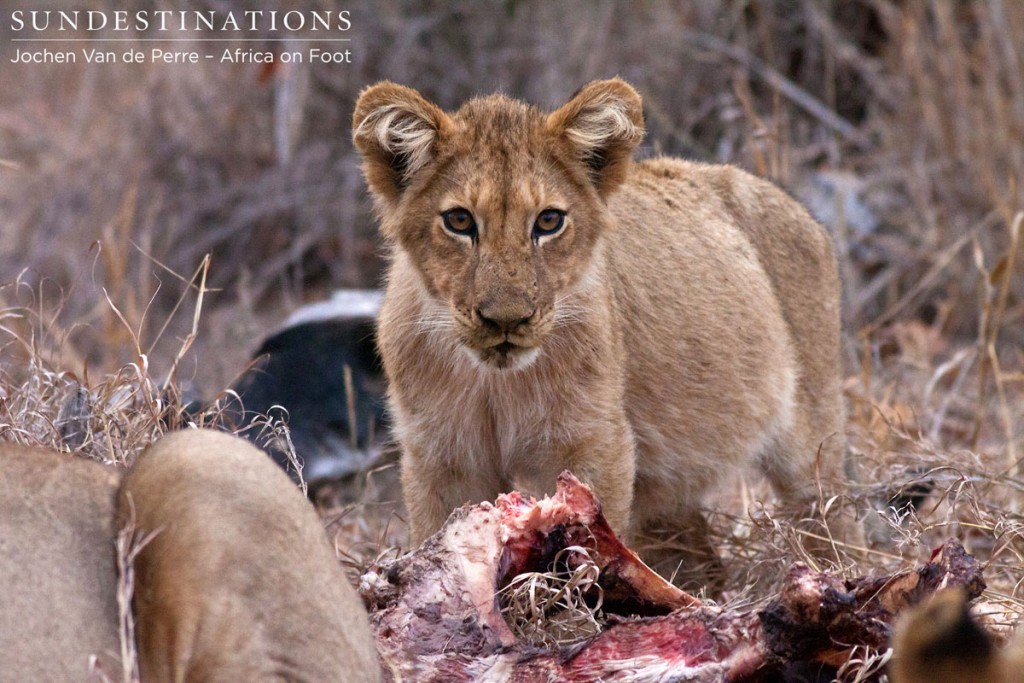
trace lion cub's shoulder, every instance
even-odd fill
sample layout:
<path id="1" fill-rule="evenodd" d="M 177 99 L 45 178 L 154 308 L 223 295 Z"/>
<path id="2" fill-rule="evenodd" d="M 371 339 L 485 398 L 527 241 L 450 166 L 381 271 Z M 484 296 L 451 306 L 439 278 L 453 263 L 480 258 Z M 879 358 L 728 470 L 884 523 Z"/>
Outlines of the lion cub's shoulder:
<path id="1" fill-rule="evenodd" d="M 703 203 L 709 202 L 737 209 L 745 205 L 751 209 L 756 209 L 765 198 L 771 198 L 794 205 L 798 203 L 778 186 L 739 167 L 729 164 L 708 163 L 667 156 L 660 156 L 633 163 L 625 185 L 642 193 L 659 194 L 670 193 L 697 194 Z"/>
<path id="2" fill-rule="evenodd" d="M 624 204 L 656 200 L 659 214 L 663 218 L 690 225 L 697 229 L 709 221 L 724 223 L 744 234 L 763 257 L 769 270 L 793 259 L 794 252 L 801 255 L 800 261 L 813 270 L 815 275 L 826 277 L 835 264 L 834 246 L 825 228 L 812 217 L 804 206 L 780 186 L 733 165 L 705 163 L 670 157 L 657 157 L 633 163 L 617 203 Z"/>

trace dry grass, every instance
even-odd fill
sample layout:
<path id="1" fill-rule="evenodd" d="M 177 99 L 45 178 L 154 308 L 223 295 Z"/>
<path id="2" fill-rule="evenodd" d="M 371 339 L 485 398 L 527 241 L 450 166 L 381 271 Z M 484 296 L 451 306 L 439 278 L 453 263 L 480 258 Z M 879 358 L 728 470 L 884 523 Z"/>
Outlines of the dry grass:
<path id="1" fill-rule="evenodd" d="M 544 647 L 556 647 L 573 643 L 598 634 L 603 629 L 604 621 L 601 611 L 603 595 L 598 581 L 601 571 L 587 549 L 580 546 L 568 546 L 556 552 L 549 571 L 524 573 L 515 577 L 498 594 L 502 615 L 518 638 L 533 645 Z"/>
<path id="2" fill-rule="evenodd" d="M 116 552 L 118 575 L 117 597 L 120 646 L 120 661 L 122 665 L 121 679 L 122 683 L 139 683 L 138 656 L 134 615 L 131 608 L 135 585 L 135 560 L 144 547 L 158 534 L 160 530 L 151 530 L 147 533 L 137 532 L 135 526 L 134 507 L 131 516 L 119 531 L 116 540 Z"/>
<path id="3" fill-rule="evenodd" d="M 866 223 L 847 212 L 829 212 L 845 261 L 851 331 L 920 316 L 958 337 L 976 332 L 986 280 L 1008 248 L 1008 226 L 1021 205 L 1024 123 L 1020 46 L 1024 15 L 1020 3 L 862 0 L 847 2 L 717 0 L 635 3 L 593 2 L 567 16 L 554 4 L 525 0 L 503 3 L 366 1 L 344 4 L 353 11 L 356 63 L 347 68 L 305 65 L 268 80 L 258 66 L 209 63 L 183 68 L 148 65 L 0 66 L 0 269 L 34 286 L 46 280 L 67 299 L 61 315 L 78 359 L 111 371 L 126 362 L 130 339 L 97 290 L 104 286 L 129 319 L 154 305 L 162 314 L 143 321 L 148 334 L 174 303 L 170 272 L 191 273 L 207 253 L 212 254 L 204 341 L 224 362 L 207 353 L 186 377 L 208 393 L 221 390 L 251 350 L 231 341 L 254 338 L 286 308 L 335 286 L 372 284 L 382 271 L 368 203 L 349 137 L 349 116 L 358 90 L 382 76 L 415 85 L 444 106 L 453 107 L 474 94 L 502 89 L 545 106 L 556 106 L 588 79 L 619 74 L 637 84 L 645 98 L 649 135 L 645 150 L 741 164 L 776 180 L 803 196 L 819 171 L 854 174 L 858 182 L 840 186 L 835 203 L 849 192 L 870 212 Z M 152 354 L 160 375 L 188 321 L 177 319 Z M 1007 291 L 1006 320 L 1019 323 L 1024 286 L 1017 280 Z M 135 0 L 138 7 L 176 7 L 172 0 Z M 1022 342 L 1019 324 L 1009 326 L 1006 341 Z M 305 0 L 295 5 L 330 6 L 326 0 Z M 189 6 L 220 6 L 210 0 L 198 0 Z"/>
<path id="4" fill-rule="evenodd" d="M 357 90 L 383 76 L 414 85 L 447 108 L 477 93 L 501 89 L 546 106 L 557 105 L 588 79 L 619 74 L 637 84 L 645 98 L 649 134 L 646 151 L 737 163 L 772 178 L 821 208 L 838 245 L 846 292 L 849 435 L 859 480 L 845 500 L 821 502 L 820 510 L 841 506 L 869 522 L 866 547 L 835 546 L 834 565 L 842 572 L 886 571 L 924 557 L 947 536 L 957 536 L 988 563 L 986 598 L 1008 623 L 1023 612 L 1022 458 L 1024 448 L 1024 295 L 1020 236 L 1024 206 L 1024 2 L 931 0 L 615 2 L 591 2 L 567 16 L 555 3 L 521 0 L 502 3 L 353 1 L 357 63 L 348 68 L 305 66 L 266 82 L 251 65 L 190 67 L 0 68 L 0 389 L 0 438 L 67 449 L 123 465 L 168 427 L 179 425 L 190 398 L 217 395 L 244 365 L 258 338 L 292 306 L 336 286 L 373 284 L 382 269 L 366 198 L 347 132 Z M 711 502 L 711 520 L 727 564 L 730 605 L 753 606 L 770 593 L 781 568 L 805 556 L 806 527 L 796 530 L 772 507 L 749 507 L 767 493 L 757 480 L 740 477 Z M 397 552 L 406 537 L 392 464 L 322 500 L 340 551 L 353 573 L 382 553 Z M 881 655 L 864 652 L 862 665 L 843 673 L 843 680 L 863 680 Z M 915 509 L 904 505 L 916 487 L 929 489 Z M 170 0 L 136 0 L 137 6 L 176 7 Z M 831 194 L 815 190 L 827 176 Z"/>

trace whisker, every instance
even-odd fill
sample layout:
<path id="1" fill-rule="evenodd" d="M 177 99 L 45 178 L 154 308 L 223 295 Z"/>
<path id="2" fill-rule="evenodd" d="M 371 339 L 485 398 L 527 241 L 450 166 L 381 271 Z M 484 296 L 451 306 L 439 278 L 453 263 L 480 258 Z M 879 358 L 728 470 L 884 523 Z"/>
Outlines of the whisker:
<path id="1" fill-rule="evenodd" d="M 411 328 L 415 334 L 422 334 L 446 332 L 452 331 L 455 327 L 454 322 L 447 312 L 432 311 L 421 315 L 411 320 L 396 324 L 396 328 L 405 329 Z"/>

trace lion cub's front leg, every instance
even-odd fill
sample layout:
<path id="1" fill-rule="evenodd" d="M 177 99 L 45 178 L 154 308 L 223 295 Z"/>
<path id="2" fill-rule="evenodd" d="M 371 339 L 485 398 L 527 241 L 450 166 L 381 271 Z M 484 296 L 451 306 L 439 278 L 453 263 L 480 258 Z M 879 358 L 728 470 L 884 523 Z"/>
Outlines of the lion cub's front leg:
<path id="1" fill-rule="evenodd" d="M 474 462 L 471 458 L 449 459 L 428 453 L 420 447 L 412 445 L 403 448 L 401 464 L 403 494 L 408 512 L 411 544 L 418 545 L 440 528 L 453 510 L 465 504 L 492 501 L 500 494 L 518 488 L 529 494 L 538 495 L 553 492 L 558 474 L 567 469 L 592 488 L 601 503 L 603 513 L 615 532 L 625 539 L 629 536 L 635 469 L 635 459 L 631 433 L 624 419 L 622 424 L 610 424 L 581 440 L 531 451 L 508 476 L 491 462 Z"/>
<path id="2" fill-rule="evenodd" d="M 545 491 L 551 491 L 558 476 L 563 470 L 569 470 L 578 478 L 592 488 L 601 506 L 602 512 L 615 533 L 624 541 L 629 542 L 632 530 L 631 519 L 632 515 L 636 464 L 635 449 L 632 431 L 623 416 L 621 423 L 612 421 L 587 434 L 586 438 L 566 445 L 540 468 L 541 484 Z"/>
<path id="3" fill-rule="evenodd" d="M 401 478 L 404 500 L 407 508 L 411 542 L 413 546 L 419 545 L 442 526 L 452 511 L 465 504 L 492 501 L 507 488 L 496 472 L 488 467 L 481 467 L 465 460 L 451 460 L 427 453 L 418 446 L 404 446 L 401 458 Z"/>

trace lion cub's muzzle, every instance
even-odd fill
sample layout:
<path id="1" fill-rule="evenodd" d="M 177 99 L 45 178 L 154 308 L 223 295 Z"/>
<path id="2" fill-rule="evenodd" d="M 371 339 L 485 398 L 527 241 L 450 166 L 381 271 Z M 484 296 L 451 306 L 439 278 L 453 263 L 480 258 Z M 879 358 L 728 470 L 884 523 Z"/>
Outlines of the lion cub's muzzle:
<path id="1" fill-rule="evenodd" d="M 465 341 L 483 363 L 501 369 L 525 366 L 534 358 L 546 327 L 544 323 L 545 316 L 540 315 L 534 302 L 524 302 L 493 304 L 485 302 L 473 309 L 471 317 L 474 329 Z"/>
<path id="2" fill-rule="evenodd" d="M 520 311 L 490 310 L 478 307 L 475 312 L 475 317 L 482 329 L 488 333 L 508 337 L 526 332 L 536 313 L 535 308 L 526 315 L 520 315 Z"/>

